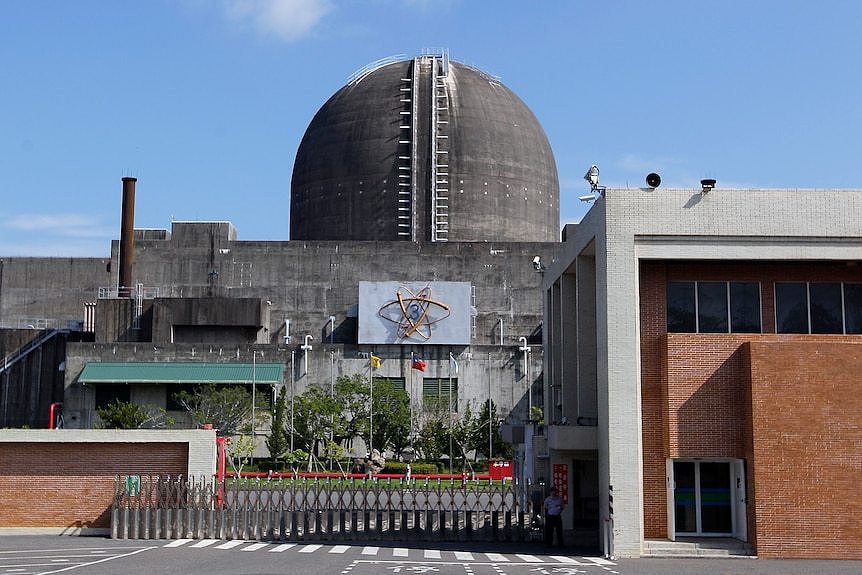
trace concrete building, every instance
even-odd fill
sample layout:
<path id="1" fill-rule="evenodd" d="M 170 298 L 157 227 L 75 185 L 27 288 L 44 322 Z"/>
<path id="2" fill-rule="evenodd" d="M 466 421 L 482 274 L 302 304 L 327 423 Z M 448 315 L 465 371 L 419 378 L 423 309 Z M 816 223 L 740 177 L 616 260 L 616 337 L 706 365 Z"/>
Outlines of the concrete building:
<path id="1" fill-rule="evenodd" d="M 314 116 L 297 155 L 291 190 L 291 241 L 241 241 L 230 222 L 173 222 L 170 229 L 133 229 L 135 197 L 146 202 L 146 183 L 123 178 L 123 227 L 109 258 L 3 258 L 0 262 L 0 322 L 7 334 L 2 351 L 8 360 L 0 376 L 0 426 L 46 427 L 50 402 L 63 402 L 66 427 L 87 429 L 97 424 L 95 409 L 116 398 L 152 404 L 181 415 L 172 397 L 177 389 L 213 381 L 256 384 L 262 394 L 284 385 L 297 395 L 311 383 L 328 383 L 342 375 L 370 374 L 369 357 L 372 352 L 383 360 L 373 375 L 404 384 L 416 409 L 451 386 L 459 411 L 492 399 L 519 439 L 530 404 L 541 405 L 541 277 L 534 260 L 551 261 L 558 250 L 559 188 L 554 160 L 544 132 L 528 108 L 497 79 L 436 54 L 410 60 L 378 62 L 357 74 Z M 410 368 L 413 353 L 427 363 L 424 373 Z M 49 358 L 46 341 L 58 348 Z M 453 373 L 450 353 L 459 368 Z"/>
<path id="2" fill-rule="evenodd" d="M 730 190 L 705 185 L 703 189 L 603 189 L 581 224 L 565 226 L 560 256 L 545 272 L 544 368 L 548 450 L 554 475 L 571 497 L 566 519 L 569 525 L 601 525 L 612 535 L 614 552 L 621 557 L 648 554 L 662 541 L 709 536 L 746 541 L 759 556 L 862 558 L 862 504 L 857 494 L 862 481 L 862 299 L 862 190 Z"/>

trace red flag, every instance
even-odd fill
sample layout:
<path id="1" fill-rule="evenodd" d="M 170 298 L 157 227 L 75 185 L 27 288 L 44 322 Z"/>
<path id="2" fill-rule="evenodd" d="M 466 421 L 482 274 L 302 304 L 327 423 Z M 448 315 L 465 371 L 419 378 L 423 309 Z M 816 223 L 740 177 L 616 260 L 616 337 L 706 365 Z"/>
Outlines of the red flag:
<path id="1" fill-rule="evenodd" d="M 426 363 L 421 359 L 414 354 L 411 354 L 412 361 L 411 362 L 411 368 L 424 372 L 426 367 Z"/>

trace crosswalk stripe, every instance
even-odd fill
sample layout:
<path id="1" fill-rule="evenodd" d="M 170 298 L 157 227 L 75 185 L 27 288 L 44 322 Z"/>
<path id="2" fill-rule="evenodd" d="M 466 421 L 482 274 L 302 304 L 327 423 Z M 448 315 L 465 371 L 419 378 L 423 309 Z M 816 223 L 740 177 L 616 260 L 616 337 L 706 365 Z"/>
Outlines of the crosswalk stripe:
<path id="1" fill-rule="evenodd" d="M 474 559 L 473 555 L 469 552 L 459 551 L 454 552 L 456 559 L 463 561 L 473 561 Z"/>
<path id="2" fill-rule="evenodd" d="M 503 555 L 496 553 L 485 553 L 485 554 L 491 561 L 500 562 L 509 562 L 509 559 L 507 558 Z"/>
<path id="3" fill-rule="evenodd" d="M 322 544 L 308 544 L 310 545 L 306 545 L 300 549 L 299 550 L 300 553 L 312 553 L 316 551 L 322 547 Z"/>
<path id="4" fill-rule="evenodd" d="M 231 549 L 238 546 L 243 544 L 248 543 L 248 541 L 240 540 L 232 540 L 220 545 L 219 545 L 214 548 L 219 549 Z"/>
<path id="5" fill-rule="evenodd" d="M 440 559 L 441 557 L 441 552 L 438 550 L 428 549 L 424 551 L 424 558 L 427 559 Z"/>
<path id="6" fill-rule="evenodd" d="M 360 554 L 364 555 L 376 555 L 379 551 L 379 547 L 365 546 Z"/>
<path id="7" fill-rule="evenodd" d="M 351 546 L 345 545 L 336 545 L 331 550 L 330 548 L 329 553 L 334 554 L 342 554 L 346 552 L 350 547 Z"/>
<path id="8" fill-rule="evenodd" d="M 267 551 L 270 552 L 280 553 L 297 545 L 293 543 L 288 543 L 286 544 L 280 544 L 275 547 L 271 549 Z"/>
<path id="9" fill-rule="evenodd" d="M 189 539 L 177 539 L 163 546 L 166 547 L 179 547 L 188 543 L 193 540 Z"/>
<path id="10" fill-rule="evenodd" d="M 393 556 L 396 557 L 408 557 L 409 553 L 407 548 L 394 548 L 393 551 Z"/>
<path id="11" fill-rule="evenodd" d="M 190 546 L 196 548 L 202 548 L 207 547 L 219 541 L 220 540 L 214 539 L 204 539 Z"/>
<path id="12" fill-rule="evenodd" d="M 533 555 L 523 554 L 516 554 L 517 557 L 526 562 L 531 562 L 535 563 L 539 562 L 543 562 L 542 560 L 537 557 Z"/>
<path id="13" fill-rule="evenodd" d="M 240 550 L 243 551 L 247 551 L 249 552 L 258 550 L 269 545 L 268 543 L 254 543 L 254 544 L 247 546 Z"/>
<path id="14" fill-rule="evenodd" d="M 571 558 L 573 557 L 561 556 L 557 556 L 549 556 L 553 559 L 561 563 L 574 564 L 582 564 L 578 560 Z"/>
<path id="15" fill-rule="evenodd" d="M 597 565 L 614 565 L 616 564 L 612 562 L 600 557 L 585 557 L 586 560 L 596 564 Z"/>

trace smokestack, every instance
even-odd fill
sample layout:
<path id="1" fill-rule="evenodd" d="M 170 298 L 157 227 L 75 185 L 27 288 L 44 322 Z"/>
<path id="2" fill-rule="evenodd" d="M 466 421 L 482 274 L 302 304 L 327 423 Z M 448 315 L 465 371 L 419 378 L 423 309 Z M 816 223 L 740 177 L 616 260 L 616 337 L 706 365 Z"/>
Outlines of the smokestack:
<path id="1" fill-rule="evenodd" d="M 134 223 L 135 189 L 137 179 L 133 177 L 122 177 L 122 192 L 123 190 L 121 229 L 119 252 L 119 274 L 118 297 L 130 297 L 132 293 L 133 280 L 132 275 L 134 256 Z"/>

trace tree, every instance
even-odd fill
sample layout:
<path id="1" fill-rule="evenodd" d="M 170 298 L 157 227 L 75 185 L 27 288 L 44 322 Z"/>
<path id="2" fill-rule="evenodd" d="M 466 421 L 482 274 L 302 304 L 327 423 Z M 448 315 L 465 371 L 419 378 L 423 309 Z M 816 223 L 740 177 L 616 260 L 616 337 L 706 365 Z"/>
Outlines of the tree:
<path id="1" fill-rule="evenodd" d="M 439 461 L 444 453 L 448 453 L 449 445 L 449 431 L 447 419 L 447 413 L 439 410 L 426 410 L 422 415 L 423 422 L 418 435 L 415 446 L 426 461 Z"/>
<path id="2" fill-rule="evenodd" d="M 300 447 L 309 454 L 309 468 L 311 464 L 312 458 L 319 454 L 318 447 L 320 443 L 328 440 L 334 423 L 340 424 L 339 414 L 340 405 L 330 394 L 328 389 L 319 384 L 311 384 L 305 392 L 295 398 L 294 403 L 294 427 L 292 431 L 295 435 Z"/>
<path id="3" fill-rule="evenodd" d="M 189 412 L 194 422 L 199 426 L 210 422 L 221 434 L 226 436 L 235 435 L 246 428 L 250 422 L 252 402 L 251 395 L 244 387 L 235 385 L 206 385 L 197 388 L 191 393 L 184 391 L 176 394 L 173 398 Z"/>
<path id="4" fill-rule="evenodd" d="M 286 388 L 282 387 L 280 391 L 272 413 L 271 431 L 269 436 L 265 442 L 272 458 L 279 459 L 287 452 L 289 444 L 289 440 L 286 434 L 285 418 L 286 418 L 287 405 Z"/>
<path id="5" fill-rule="evenodd" d="M 141 405 L 134 403 L 116 400 L 107 406 L 97 410 L 103 428 L 110 429 L 130 429 L 153 428 L 163 428 L 174 424 L 173 419 L 167 416 L 165 410 L 154 406 L 146 405 Z"/>
<path id="6" fill-rule="evenodd" d="M 469 449 L 474 450 L 477 459 L 479 453 L 483 453 L 489 457 L 492 455 L 495 457 L 510 458 L 512 455 L 512 449 L 511 445 L 505 442 L 500 433 L 500 420 L 497 416 L 497 412 L 496 405 L 492 402 L 484 401 L 476 419 L 476 423 L 470 435 Z M 490 418 L 491 437 L 493 449 L 493 453 L 488 455 L 489 440 L 489 416 Z M 490 416 L 489 413 L 489 402 L 490 404 Z"/>
<path id="7" fill-rule="evenodd" d="M 381 379 L 374 382 L 373 408 L 374 412 L 374 439 L 373 444 L 381 451 L 391 449 L 394 453 L 399 454 L 410 444 L 411 414 L 409 397 L 406 391 L 397 387 L 388 379 Z"/>

